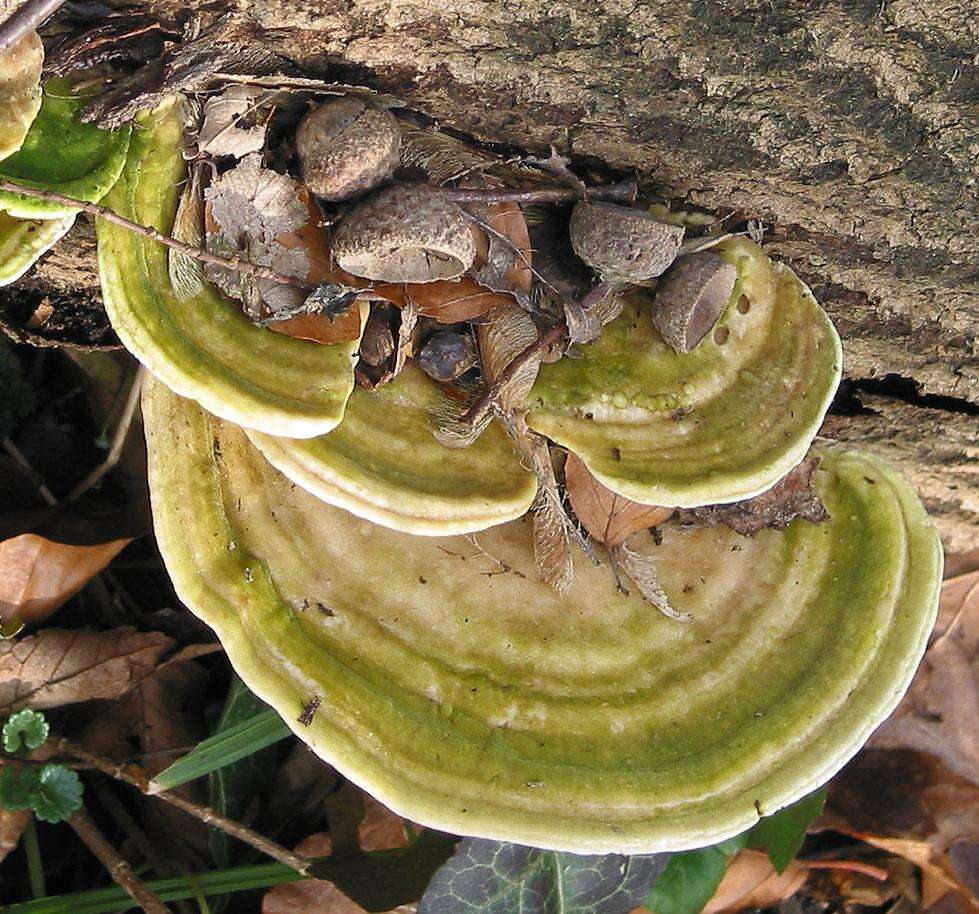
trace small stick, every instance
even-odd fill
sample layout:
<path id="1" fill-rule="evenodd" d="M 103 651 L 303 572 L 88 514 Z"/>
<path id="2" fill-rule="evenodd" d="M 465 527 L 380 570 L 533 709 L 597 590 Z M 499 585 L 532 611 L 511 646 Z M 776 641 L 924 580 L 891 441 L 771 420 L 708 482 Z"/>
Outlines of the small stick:
<path id="1" fill-rule="evenodd" d="M 236 257 L 226 258 L 198 248 L 123 217 L 103 206 L 79 200 L 53 192 L 24 186 L 7 180 L 0 180 L 0 190 L 20 194 L 77 209 L 127 229 L 143 237 L 148 238 L 204 263 L 269 280 L 279 284 L 293 287 L 307 293 L 316 287 L 300 279 L 276 271 L 270 268 Z"/>
<path id="2" fill-rule="evenodd" d="M 539 352 L 560 340 L 567 331 L 567 325 L 561 322 L 551 326 L 523 349 L 508 363 L 493 382 L 470 406 L 458 420 L 462 424 L 471 425 L 479 421 L 492 406 L 498 395 L 523 366 Z"/>
<path id="3" fill-rule="evenodd" d="M 110 448 L 104 460 L 90 472 L 72 490 L 66 498 L 68 502 L 74 501 L 93 486 L 118 463 L 139 402 L 139 395 L 145 373 L 145 369 L 140 364 L 131 383 L 123 411 L 115 430 Z"/>
<path id="4" fill-rule="evenodd" d="M 39 493 L 47 504 L 52 507 L 58 505 L 58 500 L 47 486 L 43 478 L 31 464 L 11 439 L 5 436 L 2 440 L 2 445 L 15 461 L 27 474 L 36 487 Z"/>
<path id="5" fill-rule="evenodd" d="M 153 791 L 153 795 L 211 826 L 219 829 L 302 874 L 309 875 L 313 861 L 292 852 L 241 823 L 227 818 L 211 808 L 188 800 L 176 793 L 168 791 Z M 94 754 L 66 738 L 55 738 L 51 742 L 59 751 L 89 763 L 104 774 L 124 782 L 149 795 L 149 781 L 138 768 L 117 764 L 106 758 Z"/>
<path id="6" fill-rule="evenodd" d="M 495 203 L 510 202 L 520 204 L 539 204 L 571 202 L 581 199 L 610 200 L 629 203 L 636 201 L 637 187 L 635 180 L 629 179 L 615 184 L 586 188 L 583 192 L 576 188 L 569 187 L 529 190 L 506 188 L 473 189 L 465 188 L 435 188 L 449 200 L 458 203 Z"/>
<path id="7" fill-rule="evenodd" d="M 67 0 L 28 0 L 15 11 L 0 27 L 0 54 L 4 53 L 15 43 L 29 31 L 38 27 L 64 4 Z"/>
<path id="8" fill-rule="evenodd" d="M 889 878 L 889 874 L 885 869 L 859 861 L 837 860 L 800 860 L 801 865 L 809 869 L 821 869 L 856 872 L 882 882 Z"/>
<path id="9" fill-rule="evenodd" d="M 105 867 L 114 881 L 133 898 L 146 914 L 170 914 L 169 909 L 137 877 L 129 864 L 109 842 L 89 815 L 84 809 L 80 809 L 70 817 L 67 821 L 86 845 Z"/>

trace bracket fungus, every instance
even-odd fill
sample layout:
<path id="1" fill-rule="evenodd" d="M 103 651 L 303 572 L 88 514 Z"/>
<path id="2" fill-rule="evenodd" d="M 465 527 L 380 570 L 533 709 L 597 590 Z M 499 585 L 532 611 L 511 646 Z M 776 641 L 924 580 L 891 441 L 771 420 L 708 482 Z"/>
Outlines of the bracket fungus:
<path id="1" fill-rule="evenodd" d="M 675 260 L 680 250 L 685 231 L 682 225 L 661 220 L 646 210 L 606 203 L 581 201 L 575 205 L 571 218 L 570 233 L 572 247 L 577 255 L 600 274 L 605 282 L 642 282 L 660 276 Z"/>
<path id="2" fill-rule="evenodd" d="M 805 286 L 787 266 L 773 263 L 759 247 L 744 239 L 732 239 L 715 248 L 726 261 L 736 266 L 738 279 L 719 322 L 728 334 L 708 336 L 691 352 L 675 352 L 652 327 L 650 296 L 643 290 L 630 294 L 624 312 L 605 328 L 598 340 L 581 347 L 580 358 L 544 365 L 528 399 L 530 427 L 577 454 L 606 487 L 636 502 L 673 507 L 690 507 L 743 500 L 765 491 L 802 460 L 816 435 L 837 388 L 842 372 L 842 349 L 836 330 Z M 742 296 L 750 303 L 746 314 L 735 305 Z"/>
<path id="3" fill-rule="evenodd" d="M 166 249 L 146 228 L 172 230 L 185 169 L 180 109 L 174 101 L 141 116 L 109 205 L 143 232 L 100 219 L 99 263 L 106 310 L 120 338 L 154 375 L 142 390 L 154 524 L 161 552 L 181 600 L 217 632 L 238 674 L 318 754 L 399 814 L 449 832 L 581 853 L 677 851 L 727 839 L 826 782 L 895 707 L 921 658 L 937 610 L 941 545 L 919 501 L 899 474 L 874 456 L 813 442 L 841 377 L 842 347 L 831 322 L 796 274 L 744 239 L 703 238 L 715 248 L 680 259 L 685 228 L 642 209 L 590 202 L 588 187 L 562 162 L 555 177 L 566 186 L 511 190 L 506 162 L 485 163 L 489 186 L 457 188 L 456 198 L 487 214 L 481 264 L 471 217 L 438 185 L 414 183 L 375 189 L 394 166 L 394 154 L 361 155 L 357 132 L 383 112 L 350 98 L 327 103 L 306 116 L 298 141 L 309 216 L 295 238 L 315 236 L 323 280 L 215 254 L 175 247 L 252 282 L 257 275 L 303 294 L 278 322 L 311 321 L 300 339 L 247 318 L 245 294 L 228 299 L 201 272 L 175 290 Z M 570 229 L 530 244 L 523 204 L 550 204 L 576 197 Z M 536 269 L 537 248 L 546 274 L 583 270 L 571 247 L 602 280 L 579 298 Z M 370 190 L 327 231 L 309 194 L 337 200 Z M 264 174 L 258 152 L 253 162 L 215 167 L 210 207 L 234 175 Z M 179 231 L 204 236 L 203 192 Z M 440 146 L 440 169 L 459 178 L 475 163 L 459 163 Z M 242 227 L 233 251 L 258 251 L 256 229 Z M 595 325 L 576 333 L 575 307 Z M 264 175 L 267 180 L 299 186 L 296 176 Z"/>
<path id="4" fill-rule="evenodd" d="M 37 105 L 29 122 L 23 109 L 25 128 L 16 149 L 0 162 L 0 177 L 24 185 L 62 193 L 85 202 L 97 202 L 105 195 L 117 179 L 125 161 L 130 133 L 129 126 L 110 132 L 81 122 L 77 117 L 84 100 L 73 93 L 67 80 L 53 79 L 35 93 Z M 74 226 L 77 209 L 0 190 L 0 287 L 17 280 Z M 18 103 L 16 93 L 5 110 L 11 115 L 17 113 Z M 40 75 L 40 62 L 36 62 L 36 72 Z M 55 147 L 59 150 L 57 156 L 50 153 Z M 18 45 L 10 52 L 16 57 Z M 0 98 L 5 90 L 0 83 Z"/>
<path id="5" fill-rule="evenodd" d="M 273 434 L 308 438 L 328 431 L 338 424 L 353 386 L 353 368 L 360 339 L 325 347 L 310 341 L 271 332 L 252 323 L 233 302 L 221 295 L 215 287 L 206 283 L 195 296 L 180 297 L 171 286 L 166 249 L 159 244 L 101 219 L 98 226 L 99 269 L 105 307 L 115 330 L 128 349 L 171 388 L 196 400 L 216 415 Z M 182 128 L 178 104 L 170 102 L 139 120 L 124 171 L 106 201 L 117 213 L 163 230 L 171 228 L 186 167 L 181 155 Z"/>
<path id="6" fill-rule="evenodd" d="M 299 125 L 296 135 L 296 146 L 303 181 L 315 195 L 327 201 L 345 200 L 365 192 L 389 179 L 400 162 L 401 134 L 396 118 L 387 110 L 358 97 L 348 96 L 329 100 L 310 110 Z"/>
<path id="7" fill-rule="evenodd" d="M 356 276 L 389 283 L 424 283 L 457 278 L 472 266 L 476 255 L 476 247 L 469 220 L 459 206 L 447 200 L 435 189 L 409 185 L 396 185 L 378 192 L 359 205 L 342 220 L 335 236 L 333 255 L 339 267 Z"/>
<path id="8" fill-rule="evenodd" d="M 41 106 L 40 82 L 44 61 L 44 47 L 37 31 L 31 30 L 0 55 L 0 148 L 0 158 L 6 158 L 20 148 Z"/>
<path id="9" fill-rule="evenodd" d="M 743 537 L 725 527 L 663 526 L 654 558 L 665 588 L 694 621 L 680 625 L 656 613 L 636 594 L 620 593 L 604 570 L 584 563 L 565 597 L 535 580 L 529 524 L 519 519 L 480 534 L 477 550 L 469 539 L 419 537 L 381 527 L 317 499 L 273 468 L 241 433 L 153 381 L 144 390 L 155 535 L 182 601 L 215 629 L 241 677 L 317 753 L 402 816 L 446 831 L 582 853 L 675 851 L 726 839 L 826 782 L 896 705 L 922 655 L 936 612 L 942 565 L 940 543 L 919 501 L 901 476 L 876 458 L 836 448 L 820 448 L 816 486 L 831 519 Z M 311 698 L 318 701 L 316 714 L 298 719 Z"/>

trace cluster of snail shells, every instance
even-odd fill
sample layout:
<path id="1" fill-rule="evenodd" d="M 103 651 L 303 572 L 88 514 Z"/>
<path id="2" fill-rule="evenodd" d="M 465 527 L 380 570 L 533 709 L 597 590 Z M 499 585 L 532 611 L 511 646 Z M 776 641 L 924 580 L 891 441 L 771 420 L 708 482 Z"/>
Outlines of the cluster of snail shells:
<path id="1" fill-rule="evenodd" d="M 332 254 L 338 266 L 353 275 L 375 281 L 395 283 L 422 283 L 460 278 L 473 264 L 477 252 L 469 217 L 435 188 L 420 184 L 387 184 L 400 163 L 401 132 L 396 118 L 386 109 L 363 97 L 345 96 L 332 99 L 308 111 L 297 131 L 296 146 L 303 180 L 315 196 L 327 201 L 352 203 L 333 237 Z M 640 208 L 583 200 L 576 204 L 571 215 L 570 238 L 574 252 L 606 282 L 615 285 L 647 285 L 660 277 L 651 320 L 665 341 L 680 353 L 695 347 L 715 324 L 732 293 L 737 273 L 732 265 L 708 251 L 681 257 L 684 226 L 665 221 Z"/>
<path id="2" fill-rule="evenodd" d="M 396 283 L 421 283 L 458 278 L 472 266 L 477 251 L 469 220 L 459 207 L 428 186 L 396 184 L 376 189 L 390 180 L 400 162 L 401 134 L 398 122 L 389 111 L 363 98 L 350 96 L 331 99 L 308 112 L 297 130 L 296 145 L 303 181 L 316 196 L 331 202 L 358 201 L 342 220 L 333 239 L 333 256 L 338 266 L 356 276 L 376 281 Z"/>

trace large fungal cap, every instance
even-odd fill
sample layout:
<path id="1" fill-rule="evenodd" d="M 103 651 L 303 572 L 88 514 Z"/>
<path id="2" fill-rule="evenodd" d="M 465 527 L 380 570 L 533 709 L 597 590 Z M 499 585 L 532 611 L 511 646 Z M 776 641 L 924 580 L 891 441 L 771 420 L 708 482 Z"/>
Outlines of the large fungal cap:
<path id="1" fill-rule="evenodd" d="M 562 597 L 536 579 L 530 523 L 496 525 L 473 539 L 415 536 L 381 527 L 318 500 L 275 470 L 231 425 L 223 425 L 152 380 L 143 390 L 154 520 L 161 553 L 183 603 L 215 629 L 239 675 L 312 749 L 391 808 L 414 821 L 447 831 L 581 853 L 643 853 L 703 846 L 731 837 L 825 782 L 852 756 L 895 705 L 910 681 L 934 620 L 941 574 L 941 545 L 918 500 L 902 477 L 875 457 L 824 449 L 815 487 L 831 518 L 818 526 L 802 521 L 747 538 L 725 527 L 662 526 L 662 545 L 645 547 L 676 610 L 693 615 L 685 626 L 662 617 L 635 592 L 619 593 L 607 568 L 580 562 L 571 591 Z M 299 723 L 298 710 L 316 699 L 318 710 Z"/>
<path id="2" fill-rule="evenodd" d="M 471 266 L 476 254 L 474 238 L 469 221 L 461 209 L 430 188 L 418 185 L 398 185 L 380 191 L 355 209 L 343 220 L 335 236 L 333 251 L 338 266 L 354 275 L 373 280 L 396 283 L 421 283 L 458 278 Z"/>
<path id="3" fill-rule="evenodd" d="M 676 259 L 684 234 L 684 226 L 662 221 L 645 210 L 605 203 L 581 202 L 577 203 L 571 216 L 570 231 L 572 246 L 577 255 L 594 269 L 607 281 L 641 282 L 661 275 Z"/>
<path id="4" fill-rule="evenodd" d="M 325 200 L 336 201 L 344 200 L 365 192 L 390 178 L 400 162 L 401 134 L 397 121 L 389 111 L 358 97 L 342 97 L 333 99 L 311 110 L 301 122 L 296 135 L 296 144 L 303 180 L 315 195 Z"/>
<path id="5" fill-rule="evenodd" d="M 737 278 L 737 269 L 734 264 L 709 251 L 704 251 L 678 260 L 666 274 L 657 289 L 652 314 L 653 325 L 668 344 L 678 352 L 688 352 L 696 347 L 716 323 L 727 305 Z"/>

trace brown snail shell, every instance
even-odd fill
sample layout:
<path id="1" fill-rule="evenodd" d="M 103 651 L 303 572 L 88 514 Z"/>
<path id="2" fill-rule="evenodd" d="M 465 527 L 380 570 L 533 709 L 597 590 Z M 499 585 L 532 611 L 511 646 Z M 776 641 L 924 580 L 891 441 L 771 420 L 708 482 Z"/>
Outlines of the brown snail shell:
<path id="1" fill-rule="evenodd" d="M 337 265 L 353 275 L 377 281 L 396 283 L 421 283 L 457 278 L 472 266 L 476 252 L 470 221 L 459 207 L 431 188 L 421 185 L 396 185 L 380 191 L 359 205 L 342 220 L 334 238 L 333 255 Z"/>
<path id="2" fill-rule="evenodd" d="M 581 201 L 574 206 L 570 226 L 570 237 L 574 252 L 608 282 L 640 282 L 660 276 L 677 257 L 684 234 L 684 226 L 662 221 L 645 210 L 606 203 Z"/>
<path id="3" fill-rule="evenodd" d="M 389 179 L 400 163 L 401 133 L 396 119 L 389 111 L 359 97 L 347 96 L 332 99 L 311 110 L 301 122 L 296 134 L 296 146 L 303 181 L 317 197 L 330 201 L 345 200 L 367 191 Z"/>

